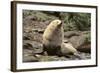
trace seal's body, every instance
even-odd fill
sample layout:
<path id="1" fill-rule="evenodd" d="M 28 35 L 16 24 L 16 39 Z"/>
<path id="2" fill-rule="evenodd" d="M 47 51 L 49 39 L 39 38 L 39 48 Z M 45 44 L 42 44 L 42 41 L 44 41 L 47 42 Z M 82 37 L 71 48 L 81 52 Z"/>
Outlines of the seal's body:
<path id="1" fill-rule="evenodd" d="M 47 52 L 48 55 L 52 55 L 57 54 L 57 51 L 61 48 L 61 44 L 64 36 L 62 24 L 61 20 L 53 20 L 47 27 L 44 32 L 43 37 L 43 41 L 44 51 L 48 51 Z"/>

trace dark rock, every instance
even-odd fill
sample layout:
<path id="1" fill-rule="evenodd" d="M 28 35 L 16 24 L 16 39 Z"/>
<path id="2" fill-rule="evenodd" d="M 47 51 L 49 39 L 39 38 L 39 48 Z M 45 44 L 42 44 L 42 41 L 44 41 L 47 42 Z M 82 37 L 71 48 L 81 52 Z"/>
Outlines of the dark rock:
<path id="1" fill-rule="evenodd" d="M 91 53 L 91 43 L 85 43 L 83 44 L 76 49 L 81 52 Z"/>

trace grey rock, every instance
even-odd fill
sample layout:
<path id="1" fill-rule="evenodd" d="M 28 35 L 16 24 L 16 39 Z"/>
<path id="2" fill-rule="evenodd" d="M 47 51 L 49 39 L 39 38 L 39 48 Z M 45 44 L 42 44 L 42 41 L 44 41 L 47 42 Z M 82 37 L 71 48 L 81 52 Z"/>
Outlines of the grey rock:
<path id="1" fill-rule="evenodd" d="M 39 61 L 36 57 L 32 56 L 24 56 L 23 61 L 24 62 L 38 62 Z"/>
<path id="2" fill-rule="evenodd" d="M 69 31 L 65 33 L 64 40 L 68 40 L 68 42 L 72 43 L 72 44 L 74 47 L 75 48 L 79 51 L 84 52 L 90 52 L 91 50 L 91 45 L 90 41 L 87 41 L 87 38 L 88 34 L 86 33 L 91 33 L 89 31 L 81 32 L 80 31 L 78 32 L 74 31 L 76 32 L 72 31 Z M 66 42 L 65 41 L 65 43 L 66 43 Z"/>
<path id="3" fill-rule="evenodd" d="M 28 41 L 24 40 L 23 44 L 23 48 L 26 49 L 32 50 L 34 53 L 42 53 L 43 51 L 43 47 L 41 43 L 35 41 L 31 41 L 27 40 Z"/>
<path id="4" fill-rule="evenodd" d="M 80 35 L 80 31 L 67 31 L 69 32 L 64 32 L 64 37 L 69 38 L 73 36 L 79 36 Z"/>
<path id="5" fill-rule="evenodd" d="M 23 51 L 23 62 L 38 62 L 38 59 L 34 56 L 35 54 L 31 51 L 33 50 L 25 49 Z"/>

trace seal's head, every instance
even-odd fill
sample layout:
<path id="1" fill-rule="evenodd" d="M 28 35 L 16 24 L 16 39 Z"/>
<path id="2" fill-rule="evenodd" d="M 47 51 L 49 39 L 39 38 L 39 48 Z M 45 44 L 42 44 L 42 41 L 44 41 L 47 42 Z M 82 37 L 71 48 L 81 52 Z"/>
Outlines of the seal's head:
<path id="1" fill-rule="evenodd" d="M 52 24 L 56 27 L 61 27 L 62 23 L 62 21 L 58 19 L 54 20 L 49 24 L 51 25 Z"/>

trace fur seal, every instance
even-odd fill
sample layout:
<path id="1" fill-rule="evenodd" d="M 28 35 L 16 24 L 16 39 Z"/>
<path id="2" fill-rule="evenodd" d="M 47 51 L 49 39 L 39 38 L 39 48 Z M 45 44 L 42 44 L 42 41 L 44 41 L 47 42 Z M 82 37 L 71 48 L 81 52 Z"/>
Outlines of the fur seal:
<path id="1" fill-rule="evenodd" d="M 63 29 L 62 25 L 62 21 L 58 19 L 52 21 L 50 21 L 52 22 L 48 25 L 43 34 L 43 45 L 44 51 L 46 51 L 48 55 L 56 55 L 58 50 L 60 50 L 62 41 L 64 37 Z"/>
<path id="2" fill-rule="evenodd" d="M 45 54 L 48 55 L 54 55 L 63 56 L 67 56 L 69 52 L 70 53 L 71 53 L 76 56 L 80 58 L 80 57 L 77 50 L 73 47 L 71 43 L 64 43 L 64 39 L 63 41 L 64 37 L 64 32 L 62 24 L 62 21 L 57 19 L 58 20 L 54 20 L 48 25 L 43 34 L 43 49 Z"/>

